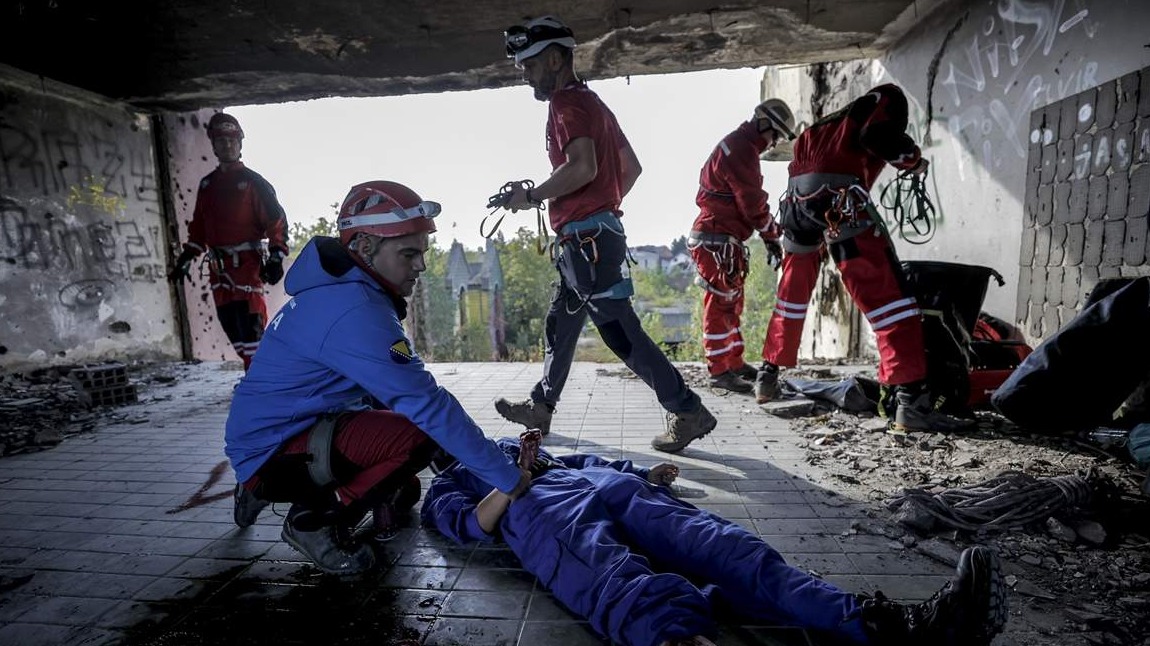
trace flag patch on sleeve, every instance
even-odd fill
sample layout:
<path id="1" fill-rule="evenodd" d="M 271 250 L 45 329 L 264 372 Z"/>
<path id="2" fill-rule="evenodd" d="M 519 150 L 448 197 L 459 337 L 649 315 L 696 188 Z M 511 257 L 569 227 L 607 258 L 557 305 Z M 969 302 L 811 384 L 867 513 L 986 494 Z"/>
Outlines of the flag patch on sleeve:
<path id="1" fill-rule="evenodd" d="M 391 357 L 396 363 L 405 364 L 409 363 L 414 359 L 414 354 L 406 340 L 401 339 L 390 345 L 390 353 Z"/>

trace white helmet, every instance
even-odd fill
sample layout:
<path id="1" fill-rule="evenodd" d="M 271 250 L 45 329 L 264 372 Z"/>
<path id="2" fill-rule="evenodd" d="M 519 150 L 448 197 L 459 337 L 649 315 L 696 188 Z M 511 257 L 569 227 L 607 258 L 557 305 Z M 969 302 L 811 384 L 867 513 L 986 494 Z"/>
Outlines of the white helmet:
<path id="1" fill-rule="evenodd" d="M 555 44 L 574 50 L 576 44 L 572 30 L 555 17 L 551 16 L 544 16 L 529 21 L 522 25 L 516 25 L 508 28 L 505 32 L 506 53 L 509 58 L 514 58 L 516 65 L 521 65 L 523 61 L 537 55 L 550 45 Z"/>
<path id="2" fill-rule="evenodd" d="M 786 161 L 793 158 L 793 141 L 796 137 L 795 131 L 796 125 L 794 114 L 784 101 L 776 98 L 772 98 L 764 101 L 757 106 L 754 111 L 754 119 L 766 119 L 779 135 L 776 139 L 775 146 L 763 153 L 759 158 L 769 161 Z"/>

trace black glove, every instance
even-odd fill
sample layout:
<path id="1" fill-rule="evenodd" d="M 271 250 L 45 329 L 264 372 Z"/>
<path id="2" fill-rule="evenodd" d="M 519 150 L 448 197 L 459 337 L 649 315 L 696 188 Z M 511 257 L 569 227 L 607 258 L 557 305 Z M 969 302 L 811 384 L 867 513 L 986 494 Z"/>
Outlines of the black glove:
<path id="1" fill-rule="evenodd" d="M 265 284 L 274 285 L 280 281 L 285 273 L 282 264 L 283 256 L 277 252 L 273 252 L 261 265 L 260 273 L 259 274 L 260 278 Z"/>
<path id="2" fill-rule="evenodd" d="M 767 254 L 767 261 L 770 266 L 776 270 L 778 270 L 782 263 L 784 252 L 780 241 L 777 239 L 770 240 L 765 238 L 763 239 Z"/>
<path id="3" fill-rule="evenodd" d="M 167 275 L 168 280 L 174 282 L 181 282 L 185 279 L 190 278 L 190 268 L 192 261 L 197 254 L 185 248 L 176 259 L 174 267 Z"/>

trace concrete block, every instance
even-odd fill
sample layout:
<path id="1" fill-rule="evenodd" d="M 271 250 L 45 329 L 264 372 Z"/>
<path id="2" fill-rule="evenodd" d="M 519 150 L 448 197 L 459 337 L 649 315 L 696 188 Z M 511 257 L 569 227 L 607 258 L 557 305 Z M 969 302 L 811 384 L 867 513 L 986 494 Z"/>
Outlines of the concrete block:
<path id="1" fill-rule="evenodd" d="M 1081 270 L 1077 267 L 1065 267 L 1063 271 L 1061 302 L 1064 306 L 1074 308 L 1078 307 L 1081 294 Z"/>
<path id="2" fill-rule="evenodd" d="M 1121 266 L 1124 254 L 1126 221 L 1107 221 L 1103 223 L 1104 228 L 1102 260 L 1099 267 L 1116 267 Z"/>
<path id="3" fill-rule="evenodd" d="M 1109 190 L 1109 184 L 1108 177 L 1104 175 L 1091 177 L 1087 181 L 1088 183 L 1087 194 L 1088 192 L 1086 217 L 1092 220 L 1096 220 L 1105 218 L 1108 210 Z"/>
<path id="4" fill-rule="evenodd" d="M 1061 100 L 1058 104 L 1060 108 L 1060 125 L 1058 133 L 1059 140 L 1068 140 L 1072 139 L 1077 127 L 1077 121 L 1078 103 L 1072 98 Z"/>
<path id="5" fill-rule="evenodd" d="M 1073 166 L 1075 150 L 1075 143 L 1073 139 L 1061 139 L 1055 144 L 1057 153 L 1054 179 L 1057 181 L 1066 181 L 1070 179 L 1073 173 Z"/>
<path id="6" fill-rule="evenodd" d="M 1082 296 L 1079 298 L 1084 305 L 1086 300 L 1086 296 L 1100 282 L 1100 275 L 1097 268 L 1083 266 L 1081 270 L 1080 287 Z"/>
<path id="7" fill-rule="evenodd" d="M 1087 179 L 1079 179 L 1070 182 L 1070 188 L 1068 202 L 1068 213 L 1066 217 L 1066 222 L 1083 222 L 1086 218 L 1088 212 L 1089 192 L 1089 184 Z M 1058 222 L 1057 211 L 1055 221 Z M 1056 186 L 1056 198 L 1058 188 Z"/>
<path id="8" fill-rule="evenodd" d="M 1043 140 L 1041 145 L 1045 146 L 1051 144 L 1059 137 L 1060 129 L 1061 105 L 1057 103 L 1050 103 L 1041 110 L 1042 114 L 1042 123 L 1043 127 L 1042 136 Z"/>
<path id="9" fill-rule="evenodd" d="M 1020 266 L 1027 267 L 1032 265 L 1034 258 L 1034 251 L 1036 232 L 1035 228 L 1024 228 L 1021 235 L 1020 259 L 1019 257 Z"/>
<path id="10" fill-rule="evenodd" d="M 1135 138 L 1135 147 L 1133 153 L 1132 158 L 1135 163 L 1143 163 L 1150 162 L 1150 118 L 1144 117 L 1137 122 L 1134 136 Z"/>
<path id="11" fill-rule="evenodd" d="M 1062 266 L 1053 266 L 1048 269 L 1044 296 L 1045 305 L 1048 307 L 1060 305 L 1062 301 L 1062 283 L 1064 274 Z"/>
<path id="12" fill-rule="evenodd" d="M 1100 129 L 1111 126 L 1115 120 L 1115 113 L 1117 102 L 1117 81 L 1110 81 L 1097 87 L 1094 121 Z"/>
<path id="13" fill-rule="evenodd" d="M 1142 217 L 1150 214 L 1150 165 L 1144 165 L 1134 170 L 1130 175 L 1129 186 L 1128 209 L 1126 215 L 1130 217 Z"/>
<path id="14" fill-rule="evenodd" d="M 1050 253 L 1051 227 L 1041 227 L 1036 230 L 1035 249 L 1033 267 L 1045 267 L 1048 263 Z"/>
<path id="15" fill-rule="evenodd" d="M 1094 133 L 1091 161 L 1091 174 L 1096 176 L 1106 174 L 1109 170 L 1111 162 L 1113 146 L 1114 132 L 1112 128 L 1107 128 Z"/>
<path id="16" fill-rule="evenodd" d="M 1058 314 L 1057 308 L 1053 307 L 1045 307 L 1043 311 L 1042 322 L 1042 335 L 1044 338 L 1052 335 L 1060 329 L 1061 325 Z"/>
<path id="17" fill-rule="evenodd" d="M 1028 169 L 1025 182 L 1024 205 L 1029 206 L 1036 203 L 1038 186 L 1040 185 L 1040 167 L 1032 167 Z M 1035 212 L 1038 207 L 1034 206 Z"/>
<path id="18" fill-rule="evenodd" d="M 1051 222 L 1056 223 L 1067 223 L 1070 219 L 1070 199 L 1071 183 L 1068 181 L 1061 181 L 1053 185 L 1052 210 L 1052 217 Z"/>
<path id="19" fill-rule="evenodd" d="M 1100 221 L 1090 221 L 1085 224 L 1085 238 L 1082 265 L 1089 267 L 1100 267 L 1103 250 L 1103 243 L 1104 223 Z"/>
<path id="20" fill-rule="evenodd" d="M 1049 184 L 1054 181 L 1058 159 L 1057 147 L 1055 144 L 1043 145 L 1040 163 L 1040 184 Z"/>
<path id="21" fill-rule="evenodd" d="M 1030 336 L 1041 338 L 1042 334 L 1042 305 L 1032 300 L 1029 309 L 1027 320 L 1027 331 Z"/>
<path id="22" fill-rule="evenodd" d="M 1085 233 L 1085 228 L 1083 224 L 1076 223 L 1067 225 L 1067 236 L 1064 244 L 1065 254 L 1063 260 L 1063 264 L 1067 266 L 1076 266 L 1082 263 L 1084 251 Z"/>
<path id="23" fill-rule="evenodd" d="M 1099 275 L 1100 279 L 1108 279 L 1123 278 L 1122 265 L 1116 265 L 1114 266 L 1103 266 L 1099 267 Z"/>
<path id="24" fill-rule="evenodd" d="M 1091 88 L 1080 93 L 1069 101 L 1076 104 L 1076 132 L 1080 134 L 1090 131 L 1096 123 L 1097 99 L 1098 92 L 1097 88 Z M 1105 123 L 1102 125 L 1109 125 L 1109 123 Z"/>
<path id="25" fill-rule="evenodd" d="M 1025 321 L 1030 298 L 1030 285 L 1032 269 L 1027 266 L 1022 266 L 1020 270 L 1018 284 L 1018 288 L 1016 291 L 1016 302 L 1015 321 Z"/>
<path id="26" fill-rule="evenodd" d="M 1125 219 L 1128 211 L 1128 191 L 1130 184 L 1130 178 L 1126 172 L 1116 172 L 1109 177 L 1104 219 L 1115 220 Z"/>
<path id="27" fill-rule="evenodd" d="M 1041 305 L 1045 300 L 1046 280 L 1048 268 L 1036 266 L 1032 268 L 1031 277 L 1031 282 L 1029 292 L 1030 303 Z"/>
<path id="28" fill-rule="evenodd" d="M 1065 255 L 1065 245 L 1067 238 L 1067 225 L 1054 224 L 1050 228 L 1051 233 L 1050 244 L 1050 249 L 1047 264 L 1049 267 L 1061 266 Z"/>
<path id="29" fill-rule="evenodd" d="M 1137 114 L 1138 102 L 1138 92 L 1139 76 L 1138 72 L 1133 72 L 1118 79 L 1116 83 L 1116 100 L 1115 121 L 1119 124 L 1126 124 L 1132 122 Z"/>
<path id="30" fill-rule="evenodd" d="M 1041 226 L 1049 225 L 1053 219 L 1053 198 L 1054 186 L 1051 184 L 1043 184 L 1038 187 L 1037 198 L 1036 225 Z M 1068 194 L 1066 198 L 1068 201 Z"/>
<path id="31" fill-rule="evenodd" d="M 1111 166 L 1115 173 L 1124 172 L 1130 167 L 1137 145 L 1135 138 L 1135 123 L 1127 123 L 1116 126 L 1114 136 Z"/>
<path id="32" fill-rule="evenodd" d="M 1091 133 L 1076 135 L 1074 147 L 1073 176 L 1076 179 L 1082 179 L 1089 176 L 1092 162 L 1093 141 L 1094 137 Z"/>
<path id="33" fill-rule="evenodd" d="M 1034 258 L 1034 251 L 1036 232 L 1035 228 L 1024 228 L 1021 235 L 1020 259 L 1019 257 L 1020 266 L 1027 267 L 1032 265 Z"/>
<path id="34" fill-rule="evenodd" d="M 1147 226 L 1148 216 L 1128 218 L 1125 222 L 1125 237 L 1123 263 L 1129 266 L 1137 266 L 1142 265 L 1146 258 Z"/>
<path id="35" fill-rule="evenodd" d="M 1150 117 L 1150 70 L 1143 69 L 1140 73 L 1140 78 L 1138 102 L 1138 116 L 1143 117 Z"/>
<path id="36" fill-rule="evenodd" d="M 765 404 L 761 404 L 760 407 L 763 411 L 771 415 L 786 419 L 792 419 L 809 415 L 813 412 L 815 401 L 804 397 L 799 397 L 794 399 L 772 401 Z"/>

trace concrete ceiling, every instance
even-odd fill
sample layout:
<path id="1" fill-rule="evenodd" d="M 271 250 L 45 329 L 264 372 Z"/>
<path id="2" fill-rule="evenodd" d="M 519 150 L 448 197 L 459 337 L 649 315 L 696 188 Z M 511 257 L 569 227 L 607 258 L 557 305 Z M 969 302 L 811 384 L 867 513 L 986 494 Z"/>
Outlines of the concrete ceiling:
<path id="1" fill-rule="evenodd" d="M 634 0 L 628 4 L 598 0 L 511 3 L 504 0 L 376 0 L 153 0 L 138 3 L 119 0 L 21 0 L 5 2 L 0 12 L 5 34 L 0 40 L 0 63 L 145 108 L 182 110 L 229 105 L 291 101 L 330 96 L 372 96 L 499 87 L 519 82 L 518 72 L 503 55 L 502 30 L 528 17 L 555 13 L 572 27 L 580 43 L 576 64 L 587 79 L 775 64 L 823 62 L 874 56 L 899 37 L 940 0 L 799 0 L 735 1 L 719 6 L 699 0 Z"/>

